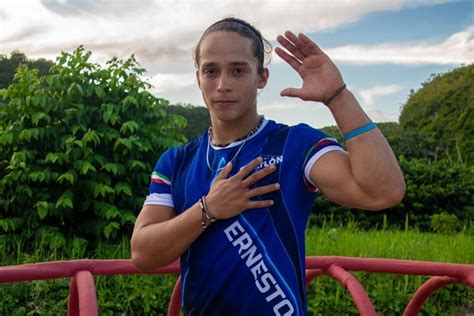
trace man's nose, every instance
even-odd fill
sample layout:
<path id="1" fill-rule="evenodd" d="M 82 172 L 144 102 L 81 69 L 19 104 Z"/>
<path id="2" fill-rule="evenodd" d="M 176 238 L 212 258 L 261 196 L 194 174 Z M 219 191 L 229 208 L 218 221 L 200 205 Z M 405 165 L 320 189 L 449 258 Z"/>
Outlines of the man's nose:
<path id="1" fill-rule="evenodd" d="M 227 92 L 231 91 L 230 79 L 229 77 L 225 75 L 221 75 L 218 79 L 218 83 L 217 88 L 218 92 Z"/>

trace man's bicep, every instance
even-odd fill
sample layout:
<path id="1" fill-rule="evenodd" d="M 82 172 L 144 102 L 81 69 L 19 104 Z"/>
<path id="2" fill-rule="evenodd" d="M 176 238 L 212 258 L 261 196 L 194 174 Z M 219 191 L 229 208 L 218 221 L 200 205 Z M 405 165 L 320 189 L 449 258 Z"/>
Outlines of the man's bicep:
<path id="1" fill-rule="evenodd" d="M 173 207 L 162 205 L 158 205 L 148 204 L 144 205 L 136 221 L 134 230 L 136 230 L 150 225 L 155 224 L 166 221 L 172 218 L 176 215 L 175 209 Z"/>
<path id="2" fill-rule="evenodd" d="M 353 176 L 351 171 L 349 158 L 347 152 L 341 151 L 332 151 L 323 155 L 315 162 L 310 171 L 310 181 L 315 184 L 322 194 L 327 197 L 331 201 L 341 205 L 358 208 L 365 208 L 369 206 L 371 202 L 371 198 L 359 187 Z"/>

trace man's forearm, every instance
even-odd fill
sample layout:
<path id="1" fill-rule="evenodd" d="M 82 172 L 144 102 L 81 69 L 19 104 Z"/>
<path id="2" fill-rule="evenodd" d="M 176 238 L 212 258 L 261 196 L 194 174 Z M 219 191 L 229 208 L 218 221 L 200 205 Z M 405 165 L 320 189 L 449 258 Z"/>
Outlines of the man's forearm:
<path id="1" fill-rule="evenodd" d="M 392 197 L 399 200 L 405 189 L 404 180 L 394 154 L 390 146 L 381 132 L 377 129 L 373 129 L 353 138 L 346 142 L 352 173 L 355 180 L 362 189 L 369 195 L 375 197 L 383 196 Z M 362 109 L 353 95 L 349 90 L 345 89 L 342 93 L 335 98 L 328 106 L 332 113 L 342 133 L 345 134 L 369 123 L 371 120 Z"/>
<path id="2" fill-rule="evenodd" d="M 141 270 L 146 271 L 165 266 L 177 260 L 191 244 L 203 231 L 202 224 L 202 215 L 200 207 L 196 202 L 191 208 L 179 215 L 171 219 L 139 228 L 134 232 L 132 240 L 132 258 L 136 266 Z"/>

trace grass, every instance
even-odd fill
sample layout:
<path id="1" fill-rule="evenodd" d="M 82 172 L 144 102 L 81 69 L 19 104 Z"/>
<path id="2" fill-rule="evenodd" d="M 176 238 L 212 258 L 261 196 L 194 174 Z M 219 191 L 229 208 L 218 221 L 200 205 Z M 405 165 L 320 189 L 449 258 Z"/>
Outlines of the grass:
<path id="1" fill-rule="evenodd" d="M 325 227 L 307 229 L 307 256 L 321 256 L 325 255 L 387 258 L 474 264 L 474 236 L 462 233 L 447 235 L 417 232 L 413 230 L 399 231 L 386 230 L 382 231 L 359 231 L 354 223 L 350 223 L 344 227 L 334 228 Z M 97 277 L 96 282 L 97 293 L 101 315 L 131 314 L 142 315 L 165 315 L 167 306 L 176 276 L 119 276 Z M 129 242 L 126 237 L 117 245 L 99 243 L 94 252 L 87 255 L 88 242 L 82 239 L 62 240 L 57 236 L 43 236 L 37 239 L 30 254 L 21 251 L 26 248 L 23 240 L 16 236 L 5 236 L 0 236 L 0 261 L 3 265 L 83 258 L 130 258 Z M 0 315 L 41 315 L 64 314 L 67 306 L 68 280 L 61 280 L 26 282 L 0 286 Z M 414 291 L 425 281 L 427 277 L 366 273 L 358 272 L 353 274 L 360 280 L 373 302 L 379 315 L 400 315 Z M 309 315 L 358 315 L 355 307 L 347 291 L 330 277 L 317 277 L 308 289 L 308 307 Z M 454 315 L 474 313 L 474 290 L 462 285 L 453 285 L 441 290 L 424 305 L 421 315 Z"/>
<path id="2" fill-rule="evenodd" d="M 412 230 L 402 231 L 396 230 L 374 231 L 366 231 L 362 232 L 355 228 L 312 228 L 307 230 L 306 239 L 306 251 L 308 256 L 346 256 L 370 258 L 370 257 L 430 261 L 458 263 L 474 263 L 474 237 L 466 234 L 461 233 L 448 235 L 429 233 L 422 233 Z"/>
<path id="3" fill-rule="evenodd" d="M 306 239 L 307 256 L 341 256 L 371 258 L 385 258 L 456 263 L 470 264 L 474 263 L 474 237 L 463 233 L 447 235 L 428 233 L 422 233 L 412 230 L 401 231 L 395 230 L 373 231 L 359 231 L 355 225 L 350 224 L 342 228 L 311 228 L 307 230 Z M 403 275 L 381 274 L 357 272 L 352 274 L 363 284 L 379 315 L 400 315 L 413 294 L 428 277 Z M 317 277 L 308 290 L 308 309 L 310 315 L 359 315 L 349 294 L 334 280 L 328 277 Z M 474 312 L 474 290 L 463 285 L 451 285 L 435 293 L 423 306 L 421 315 L 466 315 Z"/>

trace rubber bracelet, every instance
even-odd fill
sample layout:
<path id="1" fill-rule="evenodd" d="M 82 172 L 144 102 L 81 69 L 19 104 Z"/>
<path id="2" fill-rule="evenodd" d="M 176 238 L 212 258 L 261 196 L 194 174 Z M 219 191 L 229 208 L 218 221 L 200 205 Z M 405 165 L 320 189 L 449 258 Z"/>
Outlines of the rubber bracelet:
<path id="1" fill-rule="evenodd" d="M 360 135 L 373 129 L 377 127 L 375 123 L 373 122 L 371 122 L 367 124 L 362 126 L 343 135 L 343 140 L 346 142 L 352 138 Z"/>

